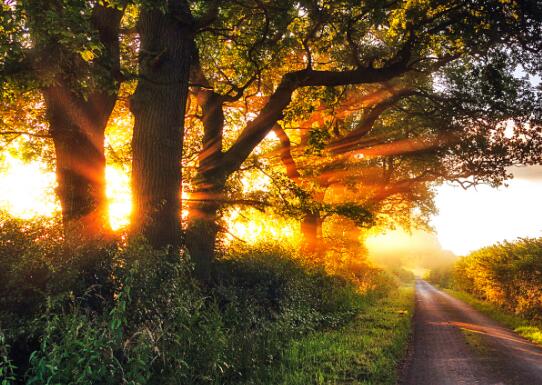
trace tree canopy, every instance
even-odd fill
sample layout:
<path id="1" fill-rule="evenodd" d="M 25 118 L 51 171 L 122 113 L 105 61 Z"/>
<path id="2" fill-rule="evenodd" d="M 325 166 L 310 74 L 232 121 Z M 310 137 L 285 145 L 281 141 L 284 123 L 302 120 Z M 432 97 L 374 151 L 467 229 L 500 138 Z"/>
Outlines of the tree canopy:
<path id="1" fill-rule="evenodd" d="M 98 239 L 106 231 L 105 156 L 112 153 L 105 143 L 106 126 L 118 115 L 125 116 L 129 107 L 135 118 L 134 134 L 127 159 L 132 161 L 132 189 L 134 193 L 133 231 L 150 238 L 157 247 L 185 244 L 204 276 L 214 256 L 220 210 L 229 204 L 279 208 L 304 222 L 320 225 L 329 215 L 348 218 L 361 227 L 396 219 L 397 223 L 423 224 L 432 210 L 432 189 L 436 182 L 455 181 L 466 187 L 480 183 L 499 185 L 508 178 L 508 166 L 541 163 L 540 91 L 529 79 L 540 73 L 541 7 L 536 1 L 323 1 L 99 1 L 75 0 L 42 4 L 32 1 L 3 2 L 1 19 L 0 66 L 2 116 L 1 139 L 8 142 L 24 135 L 27 150 L 42 154 L 52 138 L 65 226 L 74 234 L 91 233 Z M 238 175 L 256 170 L 271 174 L 274 188 L 249 197 L 233 184 Z M 181 177 L 187 194 L 188 215 L 184 224 L 180 223 Z"/>

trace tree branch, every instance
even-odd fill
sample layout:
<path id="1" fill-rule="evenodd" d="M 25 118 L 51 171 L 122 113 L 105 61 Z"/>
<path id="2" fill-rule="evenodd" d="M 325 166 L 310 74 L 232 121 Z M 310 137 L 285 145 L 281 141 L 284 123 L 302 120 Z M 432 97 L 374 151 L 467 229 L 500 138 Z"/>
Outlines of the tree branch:
<path id="1" fill-rule="evenodd" d="M 357 125 L 356 128 L 341 138 L 329 144 L 326 149 L 336 154 L 339 154 L 350 151 L 358 144 L 360 139 L 369 133 L 373 127 L 375 123 L 385 111 L 392 107 L 399 101 L 406 97 L 414 95 L 418 92 L 414 89 L 408 88 L 404 88 L 397 91 L 393 92 L 391 96 L 376 104 L 363 118 Z"/>
<path id="2" fill-rule="evenodd" d="M 300 176 L 300 174 L 298 171 L 297 166 L 292 156 L 291 151 L 291 144 L 290 140 L 288 136 L 284 130 L 279 124 L 274 124 L 273 131 L 279 139 L 281 144 L 280 153 L 280 157 L 283 164 L 286 169 L 286 174 L 292 181 L 296 182 Z"/>
<path id="3" fill-rule="evenodd" d="M 248 123 L 234 144 L 224 155 L 223 169 L 226 175 L 236 170 L 252 151 L 270 131 L 277 121 L 283 117 L 283 111 L 291 101 L 293 92 L 299 88 L 310 86 L 336 86 L 352 84 L 367 84 L 384 82 L 401 75 L 409 70 L 407 63 L 409 59 L 404 59 L 382 68 L 361 68 L 345 71 L 323 71 L 307 69 L 291 72 L 284 75 L 279 85 L 257 117 Z"/>

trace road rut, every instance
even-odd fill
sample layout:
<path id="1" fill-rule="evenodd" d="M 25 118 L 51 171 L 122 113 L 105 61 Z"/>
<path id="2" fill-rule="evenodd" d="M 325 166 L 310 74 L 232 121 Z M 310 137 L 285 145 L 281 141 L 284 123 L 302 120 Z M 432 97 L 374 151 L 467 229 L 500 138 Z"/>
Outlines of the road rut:
<path id="1" fill-rule="evenodd" d="M 531 343 L 493 321 L 463 302 L 437 289 L 423 280 L 417 280 L 416 285 L 416 305 L 414 319 L 414 332 L 410 355 L 405 366 L 404 375 L 400 385 L 542 385 L 542 348 Z"/>

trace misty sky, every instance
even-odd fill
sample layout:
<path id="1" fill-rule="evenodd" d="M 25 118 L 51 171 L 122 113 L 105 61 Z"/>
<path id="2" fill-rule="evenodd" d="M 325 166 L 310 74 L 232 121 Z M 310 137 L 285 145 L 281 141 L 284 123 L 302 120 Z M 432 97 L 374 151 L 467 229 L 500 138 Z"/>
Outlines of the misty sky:
<path id="1" fill-rule="evenodd" d="M 499 241 L 516 239 L 518 237 L 542 237 L 542 167 L 516 168 L 513 171 L 515 178 L 506 183 L 510 186 L 494 189 L 484 185 L 466 191 L 459 187 L 444 185 L 438 188 L 438 194 L 436 202 L 440 212 L 433 220 L 433 224 L 442 247 L 452 251 L 458 255 L 462 255 L 479 248 Z"/>
<path id="2" fill-rule="evenodd" d="M 439 187 L 436 202 L 440 213 L 433 218 L 432 225 L 436 230 L 435 234 L 422 231 L 413 231 L 411 235 L 399 230 L 367 238 L 367 245 L 371 259 L 380 264 L 397 266 L 433 268 L 482 247 L 506 240 L 513 240 L 519 237 L 542 237 L 542 166 L 514 169 L 515 178 L 506 183 L 510 186 L 496 189 L 485 186 L 464 190 L 460 187 L 445 185 Z"/>

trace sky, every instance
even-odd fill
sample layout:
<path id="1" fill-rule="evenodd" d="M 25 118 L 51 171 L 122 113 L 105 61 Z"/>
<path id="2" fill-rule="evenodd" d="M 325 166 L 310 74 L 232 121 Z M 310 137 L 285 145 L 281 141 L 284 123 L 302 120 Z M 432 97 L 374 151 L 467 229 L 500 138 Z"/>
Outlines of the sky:
<path id="1" fill-rule="evenodd" d="M 439 214 L 433 218 L 432 224 L 436 231 L 437 236 L 443 248 L 451 251 L 458 255 L 464 255 L 481 247 L 505 240 L 513 240 L 519 237 L 542 237 L 542 166 L 513 169 L 514 178 L 506 183 L 510 186 L 496 189 L 485 186 L 464 190 L 460 187 L 448 185 L 440 186 L 437 190 L 436 204 L 439 210 Z"/>
<path id="2" fill-rule="evenodd" d="M 458 186 L 447 184 L 437 187 L 436 205 L 440 212 L 432 218 L 432 226 L 436 232 L 415 231 L 410 234 L 398 230 L 375 236 L 368 237 L 367 242 L 370 256 L 378 263 L 395 265 L 400 264 L 412 268 L 421 266 L 431 268 L 447 262 L 483 247 L 507 240 L 512 241 L 520 237 L 542 237 L 542 166 L 511 169 L 515 177 L 507 182 L 508 186 L 495 189 L 485 185 L 465 190 Z"/>
<path id="3" fill-rule="evenodd" d="M 437 187 L 436 204 L 439 213 L 433 217 L 430 224 L 434 231 L 430 233 L 425 231 L 414 231 L 410 233 L 401 230 L 389 231 L 384 234 L 369 236 L 366 242 L 370 257 L 375 261 L 382 264 L 398 264 L 409 267 L 422 275 L 421 270 L 438 266 L 483 247 L 504 241 L 512 241 L 521 237 L 542 237 L 542 166 L 511 167 L 514 178 L 506 182 L 506 186 L 494 188 L 484 185 L 466 190 L 456 185 L 447 184 Z M 534 88 L 540 85 L 542 80 L 539 75 L 533 76 L 529 75 L 529 79 Z M 525 77 L 525 71 L 518 67 L 515 73 L 517 77 Z"/>

